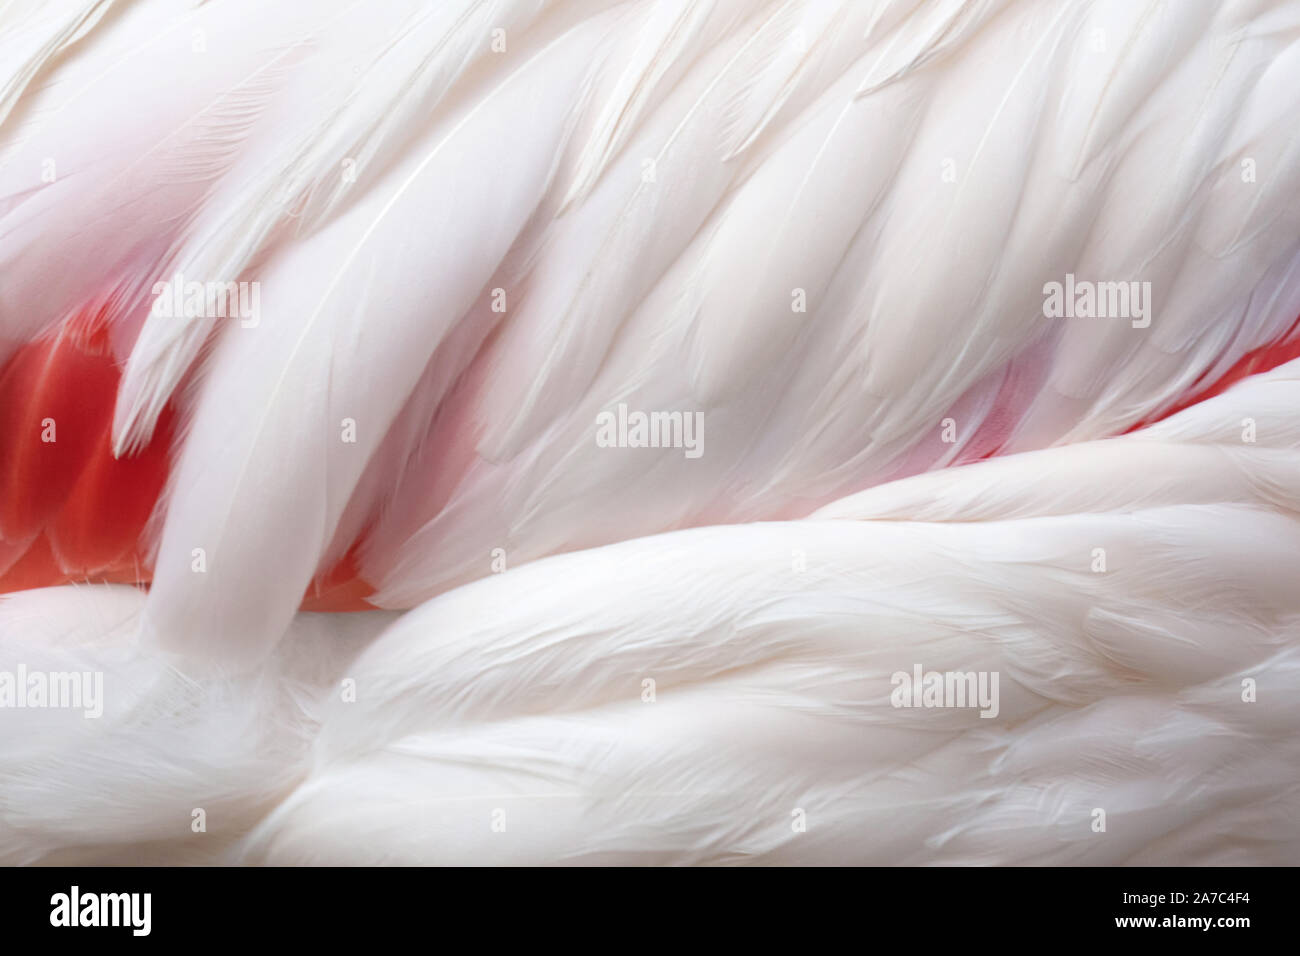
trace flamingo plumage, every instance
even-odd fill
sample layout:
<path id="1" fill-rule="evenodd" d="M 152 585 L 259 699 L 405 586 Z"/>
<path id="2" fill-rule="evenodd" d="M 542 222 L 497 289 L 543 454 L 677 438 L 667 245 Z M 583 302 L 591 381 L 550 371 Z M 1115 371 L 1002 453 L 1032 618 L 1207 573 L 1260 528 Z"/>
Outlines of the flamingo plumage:
<path id="1" fill-rule="evenodd" d="M 0 15 L 0 669 L 103 674 L 103 716 L 0 708 L 0 859 L 7 862 L 476 863 L 1295 863 L 1297 858 L 1300 527 L 1300 150 L 1295 137 L 1300 7 L 1280 0 L 865 2 L 842 0 L 496 0 L 492 2 L 10 1 Z M 914 668 L 998 675 L 997 711 L 896 706 L 892 676 Z M 697 430 L 687 447 L 600 441 L 601 423 L 630 413 Z M 1111 296 L 1124 292 L 1123 314 L 1087 314 L 1075 283 Z M 1055 287 L 1070 288 L 1067 315 L 1047 307 Z"/>

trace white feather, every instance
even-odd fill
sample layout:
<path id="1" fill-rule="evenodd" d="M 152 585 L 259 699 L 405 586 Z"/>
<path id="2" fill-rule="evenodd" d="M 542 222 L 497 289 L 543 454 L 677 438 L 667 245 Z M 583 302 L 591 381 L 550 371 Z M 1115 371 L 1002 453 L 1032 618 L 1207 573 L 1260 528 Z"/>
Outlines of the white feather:
<path id="1" fill-rule="evenodd" d="M 498 87 L 439 124 L 372 193 L 313 237 L 267 265 L 263 298 L 264 320 L 255 327 L 227 329 L 210 364 L 174 478 L 145 625 L 166 646 L 230 663 L 253 661 L 269 652 L 291 618 L 366 467 L 436 349 L 476 299 L 540 200 L 571 122 L 571 102 L 580 99 L 589 51 L 605 30 L 599 18 L 580 25 L 537 49 L 519 52 L 517 65 Z M 539 147 L 535 150 L 501 150 L 501 123 Z M 204 554 L 206 572 L 193 572 L 195 549 Z M 478 227 L 467 234 L 457 224 L 472 220 Z M 433 223 L 435 228 L 412 228 L 412 223 Z"/>

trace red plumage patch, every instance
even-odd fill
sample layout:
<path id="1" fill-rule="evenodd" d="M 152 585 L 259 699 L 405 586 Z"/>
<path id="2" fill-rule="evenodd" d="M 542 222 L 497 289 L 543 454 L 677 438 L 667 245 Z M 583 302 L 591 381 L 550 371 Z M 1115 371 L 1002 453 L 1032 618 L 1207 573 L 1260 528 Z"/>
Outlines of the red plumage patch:
<path id="1" fill-rule="evenodd" d="M 20 348 L 0 370 L 0 593 L 84 581 L 148 585 L 151 575 L 144 532 L 167 480 L 176 430 L 176 409 L 169 405 L 160 418 L 148 446 L 120 459 L 112 455 L 111 429 L 120 371 L 109 347 L 105 310 L 78 314 L 54 332 Z M 352 552 L 314 582 L 304 599 L 306 609 L 326 611 L 360 610 L 372 607 L 363 599 L 374 591 L 358 576 Z"/>

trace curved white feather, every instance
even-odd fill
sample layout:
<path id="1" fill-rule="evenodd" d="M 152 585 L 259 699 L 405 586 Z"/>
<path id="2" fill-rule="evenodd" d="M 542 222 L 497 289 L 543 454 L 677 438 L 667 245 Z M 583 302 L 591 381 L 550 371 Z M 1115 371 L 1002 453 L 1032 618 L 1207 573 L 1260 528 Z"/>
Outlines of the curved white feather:
<path id="1" fill-rule="evenodd" d="M 589 53 L 606 29 L 599 17 L 581 24 L 538 49 L 520 52 L 518 66 L 499 86 L 435 128 L 379 188 L 313 237 L 266 266 L 263 322 L 226 331 L 209 366 L 172 484 L 145 626 L 166 645 L 229 664 L 252 661 L 268 652 L 292 617 L 366 466 L 435 352 L 477 298 L 537 206 L 571 123 L 572 103 L 581 100 Z M 539 145 L 537 150 L 501 150 L 503 117 L 514 132 Z M 478 227 L 467 234 L 457 224 L 473 220 Z"/>

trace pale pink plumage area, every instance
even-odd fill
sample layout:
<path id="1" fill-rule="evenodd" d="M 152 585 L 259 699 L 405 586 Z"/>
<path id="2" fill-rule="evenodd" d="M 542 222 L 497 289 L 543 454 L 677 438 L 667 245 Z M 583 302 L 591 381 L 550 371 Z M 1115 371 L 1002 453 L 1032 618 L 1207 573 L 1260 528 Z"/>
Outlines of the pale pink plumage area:
<path id="1" fill-rule="evenodd" d="M 485 0 L 207 0 L 7 0 L 0 15 L 0 862 L 11 864 L 1300 864 L 1300 6 L 1286 0 Z M 102 682 L 94 707 L 59 705 L 57 674 Z"/>

